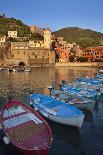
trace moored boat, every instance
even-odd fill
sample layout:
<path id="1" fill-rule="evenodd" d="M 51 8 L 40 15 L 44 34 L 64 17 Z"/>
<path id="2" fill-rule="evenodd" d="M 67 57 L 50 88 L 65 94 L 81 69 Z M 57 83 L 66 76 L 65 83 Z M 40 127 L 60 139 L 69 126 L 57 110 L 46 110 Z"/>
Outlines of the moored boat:
<path id="1" fill-rule="evenodd" d="M 99 73 L 102 74 L 103 74 L 103 69 L 99 70 Z"/>
<path id="2" fill-rule="evenodd" d="M 94 89 L 90 89 L 86 88 L 73 86 L 73 85 L 64 84 L 62 85 L 61 86 L 60 90 L 65 92 L 69 94 L 76 95 L 80 97 L 84 97 L 92 99 L 96 100 L 95 99 L 95 98 L 98 94 L 99 95 L 101 94 L 99 93 L 95 90 Z"/>
<path id="3" fill-rule="evenodd" d="M 25 72 L 31 72 L 33 70 L 29 67 L 27 67 L 26 69 L 25 67 Z"/>
<path id="4" fill-rule="evenodd" d="M 83 112 L 76 108 L 62 101 L 58 100 L 55 99 L 47 95 L 39 94 L 31 94 L 30 97 L 30 103 L 33 104 L 34 108 L 39 111 L 42 115 L 51 120 L 59 123 L 73 126 L 80 127 L 81 127 L 83 122 L 84 116 Z"/>
<path id="5" fill-rule="evenodd" d="M 62 100 L 68 103 L 69 104 L 70 104 L 76 107 L 77 108 L 82 109 L 82 110 L 86 108 L 86 109 L 90 110 L 94 110 L 93 109 L 95 105 L 95 101 L 91 99 L 86 98 L 77 96 L 78 95 L 69 94 L 62 91 L 57 90 L 53 89 L 52 88 L 51 95 L 51 96 L 56 98 L 60 100 Z"/>
<path id="6" fill-rule="evenodd" d="M 102 81 L 103 84 L 103 74 L 98 73 L 96 76 L 97 80 Z"/>
<path id="7" fill-rule="evenodd" d="M 43 155 L 48 155 L 48 147 L 50 146 L 52 139 L 51 129 L 49 127 L 45 120 L 40 115 L 40 114 L 35 111 L 25 104 L 23 104 L 15 100 L 11 100 L 5 104 L 4 105 L 1 110 L 1 122 L 2 128 L 4 133 L 11 143 L 24 153 L 24 154 L 29 155 L 38 155 L 36 154 Z"/>

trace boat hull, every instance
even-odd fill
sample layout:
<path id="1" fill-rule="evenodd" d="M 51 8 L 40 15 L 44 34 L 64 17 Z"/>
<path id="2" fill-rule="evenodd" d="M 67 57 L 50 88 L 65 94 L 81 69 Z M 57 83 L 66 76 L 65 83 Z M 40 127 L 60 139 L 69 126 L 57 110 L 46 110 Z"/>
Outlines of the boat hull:
<path id="1" fill-rule="evenodd" d="M 52 121 L 56 121 L 54 122 L 65 124 L 63 125 L 68 125 L 77 127 L 81 127 L 83 122 L 84 116 L 84 115 L 79 116 L 75 117 L 64 118 L 62 117 L 57 117 L 50 115 L 45 114 L 41 112 L 40 112 L 43 116 L 51 120 Z"/>
<path id="2" fill-rule="evenodd" d="M 21 149 L 21 152 L 25 155 L 49 155 L 49 153 L 48 149 L 36 150 L 38 151 L 34 150 L 36 151 L 32 150 L 25 150 Z"/>
<path id="3" fill-rule="evenodd" d="M 60 100 L 64 100 L 62 101 L 66 102 L 71 105 L 82 110 L 86 108 L 86 109 L 90 110 L 94 110 L 93 109 L 95 105 L 95 101 L 93 100 L 81 97 L 79 97 L 73 94 L 63 92 L 63 91 L 56 90 L 52 90 L 51 92 L 51 96 L 54 98 L 56 98 Z"/>
<path id="4" fill-rule="evenodd" d="M 76 108 L 70 105 L 69 104 L 62 101 L 57 100 L 52 98 L 52 97 L 40 94 L 33 94 L 33 96 L 31 96 L 31 101 L 33 104 L 35 110 L 39 110 L 37 111 L 45 117 L 53 121 L 63 124 L 77 127 L 81 127 L 83 122 L 84 116 L 83 112 Z M 37 103 L 38 101 L 39 98 L 40 103 Z M 43 102 L 42 100 L 43 98 Z"/>
<path id="5" fill-rule="evenodd" d="M 46 122 L 43 118 L 42 116 L 41 116 L 34 110 L 25 104 L 23 104 L 15 100 L 12 100 L 10 101 L 4 105 L 1 111 L 1 115 L 2 115 L 1 119 L 1 123 L 3 131 L 11 144 L 22 152 L 26 155 L 48 155 L 49 150 L 48 149 L 52 141 L 52 135 L 51 130 Z M 11 122 L 13 123 L 10 123 Z"/>

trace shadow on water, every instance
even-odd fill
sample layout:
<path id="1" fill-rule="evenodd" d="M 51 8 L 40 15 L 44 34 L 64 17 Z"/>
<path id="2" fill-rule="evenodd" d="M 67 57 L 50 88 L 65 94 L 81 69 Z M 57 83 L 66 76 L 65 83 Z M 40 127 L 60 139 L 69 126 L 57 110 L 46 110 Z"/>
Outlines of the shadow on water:
<path id="1" fill-rule="evenodd" d="M 92 155 L 90 154 L 98 155 L 102 155 L 103 153 L 103 122 L 102 124 L 103 120 L 103 102 L 102 104 L 99 100 L 95 100 L 95 105 L 93 110 L 92 111 L 88 111 L 87 109 L 84 110 L 85 116 L 82 128 L 80 130 L 82 142 L 83 148 L 86 152 L 86 155 Z"/>
<path id="2" fill-rule="evenodd" d="M 79 129 L 75 127 L 64 125 L 58 123 L 52 122 L 54 121 L 47 120 L 47 121 L 51 128 L 53 135 L 53 140 L 50 152 L 50 155 L 68 155 L 66 154 L 75 155 L 84 155 L 84 152 L 82 144 L 81 135 Z"/>

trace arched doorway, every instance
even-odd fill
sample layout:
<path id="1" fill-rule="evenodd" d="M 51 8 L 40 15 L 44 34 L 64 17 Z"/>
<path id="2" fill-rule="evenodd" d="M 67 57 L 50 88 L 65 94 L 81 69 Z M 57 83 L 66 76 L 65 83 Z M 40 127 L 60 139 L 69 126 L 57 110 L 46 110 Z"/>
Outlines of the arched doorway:
<path id="1" fill-rule="evenodd" d="M 23 62 L 19 62 L 19 64 L 17 65 L 21 66 L 25 66 L 25 63 Z"/>

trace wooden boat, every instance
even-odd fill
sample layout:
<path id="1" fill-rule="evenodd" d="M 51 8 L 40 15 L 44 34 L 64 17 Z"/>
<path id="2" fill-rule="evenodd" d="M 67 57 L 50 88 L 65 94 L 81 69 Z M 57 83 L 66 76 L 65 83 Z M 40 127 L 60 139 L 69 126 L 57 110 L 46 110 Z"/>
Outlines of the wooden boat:
<path id="1" fill-rule="evenodd" d="M 60 89 L 62 91 L 67 92 L 65 93 L 76 95 L 80 97 L 84 97 L 88 98 L 93 99 L 95 100 L 96 96 L 101 94 L 99 93 L 98 95 L 98 92 L 92 89 L 90 89 L 82 87 L 77 87 L 72 85 L 64 84 L 63 84 Z"/>
<path id="2" fill-rule="evenodd" d="M 98 76 L 98 73 L 95 78 L 96 79 L 92 79 L 80 78 L 73 83 L 74 86 L 87 89 L 87 90 L 91 89 L 89 90 L 93 90 L 97 92 L 99 96 L 100 95 L 103 93 L 102 89 L 103 91 L 103 79 L 102 78 Z"/>
<path id="3" fill-rule="evenodd" d="M 82 109 L 82 110 L 86 108 L 86 109 L 90 110 L 94 110 L 93 109 L 95 105 L 95 101 L 91 99 L 86 98 L 77 96 L 78 95 L 69 94 L 62 91 L 57 90 L 53 89 L 52 88 L 51 95 L 51 96 L 56 98 L 57 99 L 62 100 L 76 107 L 77 108 Z"/>
<path id="4" fill-rule="evenodd" d="M 6 68 L 4 67 L 0 67 L 0 71 L 6 70 Z"/>
<path id="5" fill-rule="evenodd" d="M 28 67 L 29 68 L 25 68 L 25 72 L 31 72 L 32 70 L 32 69 Z"/>
<path id="6" fill-rule="evenodd" d="M 102 81 L 103 84 L 103 74 L 98 73 L 96 76 L 97 80 Z"/>
<path id="7" fill-rule="evenodd" d="M 23 152 L 24 154 L 29 155 L 47 155 L 48 153 L 48 147 L 49 147 L 51 143 L 52 137 L 51 131 L 48 125 L 44 119 L 34 110 L 25 104 L 23 104 L 15 100 L 11 100 L 5 104 L 1 110 L 2 120 L 1 118 L 1 123 L 4 134 L 6 135 L 10 142 L 11 143 Z"/>
<path id="8" fill-rule="evenodd" d="M 103 74 L 103 69 L 99 70 L 99 73 L 102 74 Z"/>
<path id="9" fill-rule="evenodd" d="M 13 72 L 13 67 L 9 67 L 7 70 L 9 71 L 7 72 Z"/>
<path id="10" fill-rule="evenodd" d="M 30 104 L 32 104 L 36 110 L 38 110 L 42 115 L 51 120 L 59 123 L 73 126 L 80 127 L 81 127 L 83 122 L 84 116 L 83 112 L 76 108 L 62 101 L 58 100 L 55 99 L 47 95 L 39 94 L 31 94 L 30 97 Z"/>

